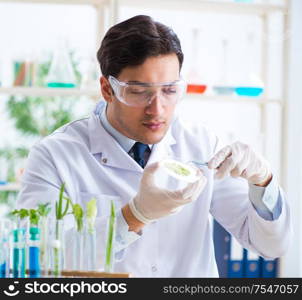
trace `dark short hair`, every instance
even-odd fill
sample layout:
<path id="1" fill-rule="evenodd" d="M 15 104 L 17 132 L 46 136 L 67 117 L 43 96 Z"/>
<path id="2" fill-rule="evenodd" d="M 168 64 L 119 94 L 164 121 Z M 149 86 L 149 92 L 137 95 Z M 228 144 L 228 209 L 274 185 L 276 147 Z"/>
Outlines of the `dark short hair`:
<path id="1" fill-rule="evenodd" d="M 108 30 L 97 53 L 97 57 L 103 76 L 107 77 L 110 75 L 117 77 L 119 75 L 123 68 L 130 66 L 137 66 L 143 64 L 146 58 L 175 53 L 178 58 L 180 70 L 183 62 L 183 54 L 179 39 L 172 29 L 161 23 L 154 21 L 151 17 L 143 15 L 138 15 L 115 25 Z"/>

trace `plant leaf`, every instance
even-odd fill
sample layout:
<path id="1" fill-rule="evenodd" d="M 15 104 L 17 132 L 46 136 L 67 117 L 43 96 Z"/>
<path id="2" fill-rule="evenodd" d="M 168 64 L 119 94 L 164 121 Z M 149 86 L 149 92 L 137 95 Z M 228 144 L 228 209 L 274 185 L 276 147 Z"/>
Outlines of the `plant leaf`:
<path id="1" fill-rule="evenodd" d="M 62 212 L 63 196 L 65 188 L 65 183 L 63 182 L 60 188 L 59 199 L 57 203 L 56 204 L 56 217 L 58 220 L 63 218 Z"/>
<path id="2" fill-rule="evenodd" d="M 38 225 L 39 220 L 39 216 L 38 211 L 34 209 L 30 209 L 29 213 L 30 223 L 34 225 Z"/>
<path id="3" fill-rule="evenodd" d="M 83 217 L 84 215 L 83 210 L 80 204 L 74 204 L 73 207 L 73 214 L 77 224 L 77 230 L 80 231 L 82 230 L 83 226 Z"/>
<path id="4" fill-rule="evenodd" d="M 21 208 L 23 209 L 20 209 L 19 213 L 19 217 L 22 219 L 29 216 L 29 211 L 27 209 Z"/>
<path id="5" fill-rule="evenodd" d="M 39 215 L 45 217 L 49 214 L 51 210 L 50 204 L 49 202 L 44 204 L 39 204 L 38 207 L 37 211 Z"/>
<path id="6" fill-rule="evenodd" d="M 88 225 L 88 229 L 91 234 L 94 230 L 94 225 L 97 214 L 97 204 L 96 206 L 97 200 L 94 198 L 91 199 L 91 200 L 87 202 L 86 207 L 86 216 Z"/>

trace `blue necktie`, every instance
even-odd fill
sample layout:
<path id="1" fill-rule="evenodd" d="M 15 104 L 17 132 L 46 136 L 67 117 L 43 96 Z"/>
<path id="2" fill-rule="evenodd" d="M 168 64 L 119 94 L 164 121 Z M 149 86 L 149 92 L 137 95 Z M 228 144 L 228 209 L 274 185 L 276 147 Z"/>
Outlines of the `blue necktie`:
<path id="1" fill-rule="evenodd" d="M 132 148 L 133 153 L 134 157 L 134 159 L 143 169 L 146 163 L 147 163 L 146 152 L 149 153 L 150 153 L 150 149 L 148 145 L 147 144 L 139 143 L 141 142 L 136 142 Z"/>

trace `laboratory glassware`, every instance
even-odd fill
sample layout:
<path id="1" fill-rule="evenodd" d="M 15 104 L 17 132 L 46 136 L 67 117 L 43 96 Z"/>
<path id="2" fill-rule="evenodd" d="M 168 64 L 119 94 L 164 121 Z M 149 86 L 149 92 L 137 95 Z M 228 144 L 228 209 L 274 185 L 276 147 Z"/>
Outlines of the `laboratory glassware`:
<path id="1" fill-rule="evenodd" d="M 68 51 L 67 44 L 63 39 L 59 39 L 58 44 L 54 52 L 51 63 L 49 72 L 46 78 L 46 82 L 48 87 L 57 88 L 72 88 L 76 86 L 76 79 L 70 55 Z"/>
<path id="2" fill-rule="evenodd" d="M 222 74 L 220 79 L 217 84 L 213 86 L 213 89 L 216 94 L 221 95 L 231 95 L 235 92 L 235 87 L 229 84 L 229 71 L 228 67 L 229 49 L 229 42 L 227 38 L 223 38 L 222 41 Z"/>
<path id="3" fill-rule="evenodd" d="M 40 259 L 40 230 L 37 226 L 34 226 L 30 227 L 30 236 L 28 245 L 29 251 L 28 249 L 29 257 L 29 277 L 32 278 L 39 278 L 41 274 Z"/>
<path id="4" fill-rule="evenodd" d="M 50 241 L 51 267 L 51 272 L 52 276 L 57 277 L 59 277 L 64 267 L 64 258 L 65 248 L 64 227 L 64 221 L 65 220 L 61 219 L 52 218 L 50 222 Z"/>
<path id="5" fill-rule="evenodd" d="M 206 91 L 207 87 L 207 86 L 204 82 L 202 74 L 201 76 L 200 65 L 200 52 L 199 48 L 201 45 L 201 29 L 199 28 L 193 28 L 192 31 L 192 47 L 191 64 L 187 77 L 187 93 L 195 93 L 202 94 Z"/>
<path id="6" fill-rule="evenodd" d="M 255 97 L 260 96 L 263 92 L 264 91 L 263 84 L 262 80 L 260 78 L 253 69 L 254 69 L 253 52 L 255 48 L 254 47 L 255 37 L 254 33 L 250 32 L 247 35 L 247 45 L 248 47 L 246 51 L 247 58 L 246 61 L 247 62 L 246 66 L 247 70 L 245 75 L 247 78 L 246 77 L 246 82 L 241 85 L 236 87 L 235 91 L 237 95 L 242 96 Z"/>

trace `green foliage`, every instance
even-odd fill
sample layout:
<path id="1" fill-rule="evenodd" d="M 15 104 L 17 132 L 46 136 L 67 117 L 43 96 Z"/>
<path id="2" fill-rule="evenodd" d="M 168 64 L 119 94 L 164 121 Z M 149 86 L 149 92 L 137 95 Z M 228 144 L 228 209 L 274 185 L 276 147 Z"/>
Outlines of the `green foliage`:
<path id="1" fill-rule="evenodd" d="M 45 217 L 49 214 L 51 210 L 50 203 L 45 203 L 47 204 L 39 204 L 38 207 L 37 211 L 40 216 Z"/>
<path id="2" fill-rule="evenodd" d="M 24 218 L 29 216 L 30 212 L 29 214 L 29 210 L 23 208 L 19 210 L 16 210 L 16 209 L 11 212 L 10 215 L 17 217 L 21 218 L 19 219 L 24 219 Z"/>
<path id="3" fill-rule="evenodd" d="M 37 210 L 33 209 L 30 209 L 29 212 L 30 224 L 34 225 L 38 225 L 40 217 L 40 215 L 39 215 Z"/>
<path id="4" fill-rule="evenodd" d="M 74 117 L 72 108 L 74 99 L 69 99 L 45 97 L 28 97 L 18 98 L 12 95 L 7 102 L 7 109 L 11 118 L 14 120 L 16 129 L 18 129 L 23 135 L 40 136 L 44 136 L 48 135 L 58 128 L 71 121 Z"/>
<path id="5" fill-rule="evenodd" d="M 0 149 L 0 157 L 5 159 L 7 163 L 8 167 L 7 180 L 9 182 L 14 182 L 15 180 L 15 164 L 16 160 L 21 159 L 27 157 L 29 151 L 27 148 L 23 147 L 12 148 L 10 147 L 5 147 Z M 5 195 L 8 197 L 10 195 L 9 194 Z M 7 202 L 8 200 L 8 198 L 7 197 Z M 4 193 L 0 193 L 1 194 L 3 194 Z M 3 199 L 3 195 L 2 196 Z"/>

